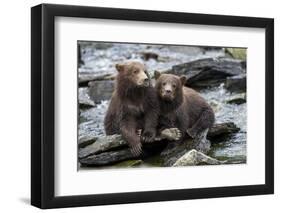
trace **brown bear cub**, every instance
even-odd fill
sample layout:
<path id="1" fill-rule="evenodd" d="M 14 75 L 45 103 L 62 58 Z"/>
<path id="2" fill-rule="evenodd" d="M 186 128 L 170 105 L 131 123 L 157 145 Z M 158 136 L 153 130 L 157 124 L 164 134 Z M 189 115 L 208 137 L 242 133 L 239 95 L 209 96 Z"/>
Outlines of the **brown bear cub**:
<path id="1" fill-rule="evenodd" d="M 154 141 L 156 134 L 156 129 L 158 121 L 159 109 L 156 91 L 151 85 L 150 78 L 144 65 L 138 62 L 134 62 L 130 61 L 122 64 L 117 64 L 116 67 L 118 74 L 116 78 L 116 84 L 105 118 L 104 123 L 106 135 L 121 134 L 130 146 L 132 154 L 135 156 L 139 156 L 142 152 L 142 142 L 150 142 Z M 140 138 L 137 131 L 141 129 L 142 131 Z"/>
<path id="2" fill-rule="evenodd" d="M 155 75 L 156 83 L 155 87 L 157 91 L 158 95 L 160 110 L 159 125 L 158 127 L 160 130 L 175 127 L 179 129 L 181 133 L 181 140 L 189 136 L 194 139 L 194 148 L 199 151 L 206 153 L 210 147 L 210 142 L 206 138 L 208 130 L 214 123 L 215 118 L 214 113 L 212 109 L 209 105 L 197 92 L 190 88 L 184 86 L 186 81 L 186 77 L 184 76 L 179 77 L 175 75 L 169 74 L 162 74 L 156 71 L 155 70 Z"/>

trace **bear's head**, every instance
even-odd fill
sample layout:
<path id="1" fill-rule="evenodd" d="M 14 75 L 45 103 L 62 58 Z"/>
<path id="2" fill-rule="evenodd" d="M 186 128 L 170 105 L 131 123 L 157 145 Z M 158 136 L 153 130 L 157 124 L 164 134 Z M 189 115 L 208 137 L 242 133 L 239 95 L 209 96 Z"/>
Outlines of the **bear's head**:
<path id="1" fill-rule="evenodd" d="M 186 77 L 184 76 L 179 77 L 175 75 L 171 74 L 161 74 L 160 72 L 156 71 L 155 70 L 154 76 L 156 80 L 156 83 L 155 87 L 157 91 L 159 97 L 163 100 L 168 102 L 172 102 L 176 100 L 182 99 L 183 91 L 183 85 L 184 87 L 186 81 Z"/>
<path id="2" fill-rule="evenodd" d="M 147 71 L 145 66 L 142 63 L 138 62 L 128 61 L 130 62 L 120 63 L 116 64 L 116 68 L 118 72 L 118 78 L 122 81 L 135 86 L 140 87 L 146 87 L 150 86 L 150 79 Z M 129 86 L 131 85 L 126 85 Z"/>

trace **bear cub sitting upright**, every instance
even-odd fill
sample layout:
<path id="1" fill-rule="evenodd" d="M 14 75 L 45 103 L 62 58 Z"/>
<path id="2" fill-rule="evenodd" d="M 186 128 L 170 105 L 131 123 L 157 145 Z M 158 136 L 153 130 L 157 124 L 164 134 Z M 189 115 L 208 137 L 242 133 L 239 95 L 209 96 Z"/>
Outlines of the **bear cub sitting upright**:
<path id="1" fill-rule="evenodd" d="M 116 84 L 105 118 L 104 123 L 106 135 L 121 134 L 130 146 L 132 154 L 135 156 L 139 156 L 142 152 L 142 142 L 151 142 L 155 140 L 159 111 L 159 107 L 157 97 L 155 90 L 151 85 L 150 79 L 147 71 L 144 65 L 138 62 L 129 61 L 121 64 L 117 64 L 116 68 L 118 72 L 116 79 Z M 143 130 L 139 138 L 138 131 Z"/>
<path id="2" fill-rule="evenodd" d="M 156 80 L 155 88 L 156 88 L 160 105 L 159 129 L 176 128 L 180 129 L 181 135 L 181 140 L 189 136 L 194 139 L 194 143 L 193 148 L 204 153 L 210 150 L 210 142 L 206 138 L 208 130 L 214 123 L 215 118 L 214 113 L 212 109 L 206 101 L 194 90 L 190 88 L 184 86 L 186 81 L 186 77 L 184 76 L 179 77 L 175 75 L 171 74 L 162 74 L 156 70 L 154 75 Z"/>

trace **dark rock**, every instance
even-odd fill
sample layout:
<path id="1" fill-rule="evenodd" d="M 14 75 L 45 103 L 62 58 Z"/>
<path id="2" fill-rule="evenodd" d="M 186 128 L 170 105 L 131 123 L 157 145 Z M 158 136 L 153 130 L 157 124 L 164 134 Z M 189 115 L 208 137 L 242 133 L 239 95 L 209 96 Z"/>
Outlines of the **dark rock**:
<path id="1" fill-rule="evenodd" d="M 113 90 L 114 90 L 114 81 L 112 80 L 103 80 L 99 81 L 93 81 L 89 82 L 89 95 L 91 99 L 97 103 L 99 103 L 103 100 L 108 100 L 111 98 Z"/>
<path id="2" fill-rule="evenodd" d="M 91 135 L 87 135 L 87 137 L 83 137 L 78 139 L 78 146 L 79 148 L 83 148 L 94 143 L 98 138 L 98 137 Z"/>
<path id="3" fill-rule="evenodd" d="M 78 78 L 79 86 L 82 87 L 86 87 L 90 81 L 97 81 L 107 79 L 114 78 L 112 73 L 96 72 L 89 70 L 84 70 L 81 68 L 79 68 L 79 73 Z M 97 73 L 99 74 L 96 74 Z"/>
<path id="4" fill-rule="evenodd" d="M 151 59 L 153 59 L 157 61 L 159 56 L 157 53 L 151 52 L 142 52 L 141 54 L 143 59 L 146 61 L 147 61 Z"/>
<path id="5" fill-rule="evenodd" d="M 80 162 L 82 166 L 98 166 L 111 165 L 111 164 L 120 162 L 126 160 L 135 158 L 132 154 L 129 148 L 121 150 L 105 152 L 100 154 L 94 155 L 89 156 L 85 158 L 79 159 L 79 163 Z"/>
<path id="6" fill-rule="evenodd" d="M 174 165 L 175 162 L 182 156 L 190 150 L 192 149 L 192 145 L 193 143 L 192 139 L 188 139 L 184 141 L 173 141 L 169 143 L 165 149 L 161 152 L 160 156 L 162 160 L 163 164 L 163 166 L 169 166 L 167 167 Z"/>
<path id="7" fill-rule="evenodd" d="M 246 92 L 246 74 L 242 74 L 240 75 L 229 77 L 226 79 L 225 86 L 226 89 L 232 92 Z"/>
<path id="8" fill-rule="evenodd" d="M 225 136 L 238 132 L 240 129 L 240 128 L 236 126 L 233 122 L 226 122 L 228 123 L 215 124 L 209 131 L 207 135 L 207 138 L 212 141 L 218 137 Z"/>
<path id="9" fill-rule="evenodd" d="M 245 72 L 242 66 L 242 61 L 233 59 L 225 58 L 208 58 L 204 59 L 201 59 L 186 63 L 173 66 L 171 70 L 166 72 L 169 73 L 179 75 L 186 75 L 187 79 L 186 85 L 192 87 L 205 87 L 218 85 L 223 82 L 224 82 L 226 78 L 232 76 L 239 75 Z"/>
<path id="10" fill-rule="evenodd" d="M 82 61 L 81 50 L 81 46 L 78 42 L 78 63 L 79 67 L 80 67 L 85 64 L 83 60 Z"/>

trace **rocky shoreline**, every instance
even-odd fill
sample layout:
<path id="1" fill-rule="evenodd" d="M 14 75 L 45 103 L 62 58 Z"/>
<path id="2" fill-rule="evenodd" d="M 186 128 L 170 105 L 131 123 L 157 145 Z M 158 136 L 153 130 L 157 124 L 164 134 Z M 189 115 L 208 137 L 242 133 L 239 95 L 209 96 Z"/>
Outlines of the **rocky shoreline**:
<path id="1" fill-rule="evenodd" d="M 87 58 L 92 57 L 91 54 L 81 54 L 81 60 L 83 63 L 79 69 L 79 116 L 78 139 L 78 159 L 80 167 L 102 167 L 106 166 L 110 167 L 140 167 L 143 165 L 155 165 L 154 163 L 150 163 L 150 159 L 157 159 L 157 166 L 173 166 L 219 164 L 234 163 L 236 162 L 220 157 L 216 158 L 215 149 L 211 150 L 210 157 L 193 149 L 188 145 L 193 142 L 190 139 L 182 143 L 172 142 L 165 140 L 157 140 L 153 143 L 148 145 L 144 145 L 144 152 L 142 156 L 138 158 L 133 157 L 129 150 L 127 144 L 120 135 L 105 136 L 103 128 L 103 117 L 109 100 L 114 89 L 114 85 L 115 71 L 111 68 L 94 71 Z M 211 100 L 210 104 L 218 114 L 222 111 L 221 107 L 231 107 L 232 111 L 240 105 L 244 108 L 246 101 L 246 62 L 242 59 L 227 55 L 227 51 L 222 52 L 221 48 L 210 51 L 217 51 L 214 57 L 209 57 L 205 54 L 192 60 L 182 63 L 175 62 L 170 59 L 165 54 L 161 54 L 148 48 L 150 51 L 139 51 L 139 59 L 146 63 L 151 64 L 157 68 L 157 61 L 162 67 L 156 70 L 166 73 L 172 73 L 178 75 L 184 75 L 188 78 L 186 85 L 207 94 L 210 89 L 224 86 L 219 90 L 225 90 L 229 95 L 222 103 Z M 212 147 L 221 146 L 229 146 L 231 139 L 242 136 L 243 141 L 245 137 L 244 127 L 241 129 L 235 122 L 225 118 L 221 119 L 222 115 L 218 115 L 219 120 L 209 132 L 208 137 L 212 144 Z M 111 48 L 114 54 L 114 46 L 98 47 L 105 48 L 103 52 L 108 52 L 107 48 Z M 245 162 L 245 155 L 237 163 Z M 199 51 L 191 48 L 189 51 Z M 167 61 L 167 66 L 162 65 Z M 82 50 L 88 49 L 82 46 Z M 151 71 L 151 76 L 153 79 L 153 72 Z M 186 59 L 181 59 L 180 62 L 182 62 Z M 96 64 L 99 60 L 95 59 Z"/>

